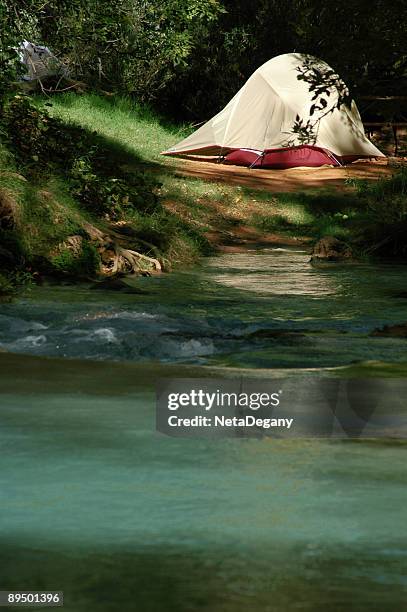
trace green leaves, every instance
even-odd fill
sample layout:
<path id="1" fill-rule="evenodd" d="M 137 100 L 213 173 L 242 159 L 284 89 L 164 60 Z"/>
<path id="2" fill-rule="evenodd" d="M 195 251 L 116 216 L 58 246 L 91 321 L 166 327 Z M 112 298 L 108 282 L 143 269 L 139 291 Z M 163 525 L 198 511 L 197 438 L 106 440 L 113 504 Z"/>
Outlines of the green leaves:
<path id="1" fill-rule="evenodd" d="M 0 50 L 0 69 L 3 89 L 7 90 L 14 79 L 18 62 L 16 53 L 12 50 L 25 38 L 40 44 L 46 44 L 69 69 L 71 75 L 92 85 L 136 94 L 140 101 L 156 100 L 164 87 L 175 78 L 178 69 L 186 69 L 190 55 L 224 9 L 220 0 L 137 0 L 113 0 L 104 3 L 96 0 L 75 0 L 58 2 L 54 0 L 34 0 L 30 2 L 5 0 L 0 0 L 0 15 L 5 23 Z"/>
<path id="2" fill-rule="evenodd" d="M 72 194 L 81 206 L 97 215 L 115 219 L 121 218 L 125 212 L 133 208 L 145 212 L 153 212 L 159 205 L 155 191 L 159 184 L 152 178 L 139 171 L 128 173 L 120 169 L 110 151 L 97 141 L 97 135 L 88 132 L 76 126 L 64 124 L 59 120 L 49 116 L 47 112 L 38 109 L 29 97 L 18 94 L 6 104 L 3 119 L 3 126 L 8 135 L 9 141 L 26 173 L 33 179 L 37 178 L 41 180 L 50 173 L 59 173 L 69 180 Z"/>
<path id="3" fill-rule="evenodd" d="M 407 85 L 407 28 L 407 5 L 405 0 L 384 1 L 356 0 L 322 7 L 319 0 L 294 0 L 285 3 L 278 0 L 114 0 L 107 2 L 88 0 L 0 0 L 0 98 L 6 94 L 20 69 L 14 48 L 25 38 L 39 44 L 45 44 L 68 66 L 72 75 L 93 87 L 133 94 L 141 102 L 151 102 L 167 113 L 204 119 L 220 109 L 259 65 L 276 55 L 295 50 L 309 53 L 322 58 L 337 69 L 356 95 L 399 95 Z M 350 94 L 342 86 L 334 72 L 322 72 L 315 69 L 298 77 L 310 83 L 315 100 L 314 114 L 335 104 L 331 86 L 338 88 L 340 100 L 346 100 Z M 399 111 L 399 105 L 394 111 L 386 106 L 387 114 L 392 116 Z"/>

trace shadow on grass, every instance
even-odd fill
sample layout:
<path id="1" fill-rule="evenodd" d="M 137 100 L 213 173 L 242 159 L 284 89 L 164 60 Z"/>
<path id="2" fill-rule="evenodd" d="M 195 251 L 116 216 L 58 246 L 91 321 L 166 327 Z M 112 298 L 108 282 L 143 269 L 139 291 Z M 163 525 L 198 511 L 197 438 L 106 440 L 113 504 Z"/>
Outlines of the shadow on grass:
<path id="1" fill-rule="evenodd" d="M 173 220 L 173 225 L 166 223 L 166 230 L 174 233 L 188 231 L 195 241 L 209 229 L 218 233 L 227 232 L 238 226 L 252 226 L 259 232 L 279 233 L 291 236 L 301 235 L 317 239 L 325 234 L 345 239 L 369 220 L 366 204 L 351 191 L 337 192 L 338 182 L 343 185 L 344 177 L 321 179 L 316 175 L 309 180 L 305 189 L 302 175 L 284 175 L 283 185 L 280 173 L 273 174 L 242 168 L 220 167 L 215 163 L 180 164 L 179 160 L 160 157 L 158 152 L 188 133 L 188 128 L 177 126 L 147 107 L 138 105 L 128 99 L 118 97 L 108 98 L 89 93 L 81 97 L 71 94 L 55 98 L 55 115 L 66 122 L 75 122 L 85 130 L 90 143 L 89 147 L 95 146 L 106 152 L 102 165 L 108 163 L 120 172 L 136 175 L 143 181 L 160 183 L 159 200 Z M 162 220 L 156 214 L 154 234 Z M 279 186 L 289 191 L 278 193 Z"/>

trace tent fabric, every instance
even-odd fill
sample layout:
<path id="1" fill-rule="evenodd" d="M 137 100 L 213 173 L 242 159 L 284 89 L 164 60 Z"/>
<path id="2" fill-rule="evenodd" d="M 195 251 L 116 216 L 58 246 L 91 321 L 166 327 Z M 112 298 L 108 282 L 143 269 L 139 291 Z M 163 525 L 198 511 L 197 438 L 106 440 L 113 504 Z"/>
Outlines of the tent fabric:
<path id="1" fill-rule="evenodd" d="M 304 145 L 297 147 L 289 147 L 285 148 L 261 151 L 257 151 L 238 149 L 225 156 L 224 163 L 228 164 L 248 166 L 255 168 L 279 168 L 283 169 L 301 166 L 308 167 L 318 167 L 324 165 L 329 165 L 340 166 L 341 162 L 334 156 L 330 152 L 315 146 Z"/>
<path id="2" fill-rule="evenodd" d="M 253 167 L 291 167 L 305 165 L 339 164 L 351 159 L 385 156 L 365 137 L 363 125 L 356 105 L 353 101 L 350 107 L 342 104 L 340 108 L 333 108 L 338 99 L 338 92 L 334 87 L 329 88 L 329 108 L 333 111 L 319 110 L 311 115 L 311 108 L 314 103 L 309 84 L 304 80 L 298 79 L 305 60 L 311 60 L 321 73 L 332 70 L 325 62 L 305 55 L 292 53 L 275 57 L 258 68 L 222 111 L 184 140 L 162 154 L 169 155 L 189 155 L 222 156 L 228 164 L 233 160 L 242 165 L 249 165 L 253 155 L 262 155 L 262 163 Z M 316 137 L 310 145 L 305 145 L 292 130 L 298 116 L 304 122 L 316 123 Z M 284 159 L 292 166 L 284 165 Z M 243 162 L 247 156 L 247 164 Z"/>

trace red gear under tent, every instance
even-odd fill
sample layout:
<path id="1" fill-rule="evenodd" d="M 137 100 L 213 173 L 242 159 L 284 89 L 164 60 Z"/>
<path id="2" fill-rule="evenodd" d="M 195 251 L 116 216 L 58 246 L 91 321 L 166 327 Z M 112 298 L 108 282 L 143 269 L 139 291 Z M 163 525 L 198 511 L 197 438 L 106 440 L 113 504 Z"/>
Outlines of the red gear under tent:
<path id="1" fill-rule="evenodd" d="M 289 168 L 302 166 L 315 167 L 326 165 L 342 165 L 358 159 L 385 156 L 366 137 L 358 110 L 354 102 L 349 106 L 342 104 L 337 109 L 338 89 L 332 85 L 334 72 L 326 63 L 307 55 L 297 54 L 285 54 L 272 59 L 255 71 L 245 84 L 222 111 L 189 136 L 162 154 L 176 156 L 204 156 L 218 158 L 222 163 L 260 168 Z M 316 70 L 320 78 L 329 77 L 325 90 L 321 95 L 326 101 L 326 105 L 318 104 L 309 81 L 300 77 L 307 70 Z M 303 125 L 311 125 L 309 144 L 303 144 L 304 137 L 292 130 L 299 119 Z M 344 84 L 337 78 L 343 89 Z"/>

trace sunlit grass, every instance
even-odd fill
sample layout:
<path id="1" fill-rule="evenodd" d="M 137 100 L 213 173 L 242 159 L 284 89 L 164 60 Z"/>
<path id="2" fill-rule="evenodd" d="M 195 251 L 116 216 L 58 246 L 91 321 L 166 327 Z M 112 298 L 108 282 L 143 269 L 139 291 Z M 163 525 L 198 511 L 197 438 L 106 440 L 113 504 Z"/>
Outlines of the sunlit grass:
<path id="1" fill-rule="evenodd" d="M 277 197 L 266 190 L 247 189 L 238 186 L 221 184 L 188 177 L 179 177 L 170 172 L 166 172 L 166 168 L 174 166 L 177 162 L 170 158 L 164 158 L 159 153 L 172 145 L 188 133 L 188 126 L 173 126 L 147 107 L 140 107 L 129 99 L 118 97 L 104 97 L 94 94 L 79 94 L 69 93 L 52 98 L 50 113 L 66 122 L 72 122 L 113 141 L 137 155 L 142 163 L 159 163 L 160 167 L 155 169 L 163 185 L 163 191 L 167 197 L 175 196 L 191 203 L 200 201 L 212 201 L 234 208 L 238 207 L 252 209 L 264 209 L 265 214 L 281 216 L 291 225 L 308 225 L 312 220 L 308 209 L 306 197 L 301 194 L 282 194 Z"/>
<path id="2" fill-rule="evenodd" d="M 147 107 L 140 107 L 126 98 L 114 97 L 105 98 L 94 94 L 77 95 L 72 93 L 67 93 L 53 98 L 51 102 L 52 106 L 49 110 L 53 116 L 58 117 L 64 121 L 78 124 L 83 127 L 116 141 L 147 161 L 160 160 L 160 152 L 169 147 L 186 134 L 186 129 L 169 124 Z"/>
<path id="3" fill-rule="evenodd" d="M 213 243 L 227 244 L 228 240 L 242 240 L 247 235 L 261 243 L 264 236 L 269 234 L 268 239 L 280 241 L 283 236 L 315 240 L 327 235 L 364 246 L 367 228 L 371 235 L 370 244 L 381 243 L 381 224 L 376 218 L 382 207 L 384 196 L 394 202 L 393 209 L 386 199 L 386 207 L 392 215 L 404 210 L 397 198 L 405 200 L 405 175 L 391 182 L 365 188 L 366 196 L 362 199 L 354 193 L 340 193 L 321 189 L 290 193 L 274 193 L 267 190 L 188 177 L 179 172 L 180 161 L 161 156 L 161 151 L 171 146 L 188 133 L 188 126 L 175 126 L 147 107 L 142 107 L 125 98 L 71 93 L 50 98 L 36 97 L 37 102 L 66 125 L 78 125 L 89 132 L 89 149 L 102 152 L 114 170 L 118 168 L 150 180 L 158 197 L 156 209 L 145 214 L 141 207 L 125 211 L 120 222 L 131 223 L 134 242 L 133 247 L 173 265 L 183 265 L 213 251 Z M 63 169 L 58 171 L 50 164 L 40 183 L 27 172 L 27 179 L 19 174 L 20 164 L 9 148 L 0 144 L 0 189 L 5 189 L 12 199 L 15 213 L 15 230 L 2 233 L 2 241 L 7 240 L 11 251 L 19 253 L 24 261 L 50 260 L 69 236 L 82 235 L 84 226 L 89 222 L 103 231 L 110 231 L 106 219 L 98 216 L 92 207 L 84 209 L 72 194 L 72 182 Z"/>
<path id="4" fill-rule="evenodd" d="M 361 223 L 366 213 L 360 201 L 354 195 L 323 190 L 308 190 L 303 192 L 275 194 L 265 190 L 225 184 L 177 175 L 174 171 L 180 161 L 159 154 L 192 131 L 188 126 L 176 126 L 165 120 L 148 107 L 141 107 L 129 99 L 118 97 L 104 97 L 94 94 L 81 94 L 70 93 L 52 98 L 50 112 L 64 121 L 77 124 L 108 140 L 129 155 L 129 164 L 143 164 L 161 184 L 160 194 L 163 205 L 171 212 L 194 227 L 197 231 L 237 224 L 251 225 L 262 232 L 275 232 L 283 234 L 309 236 L 316 239 L 324 235 L 331 235 L 345 239 L 349 236 L 352 222 Z"/>

